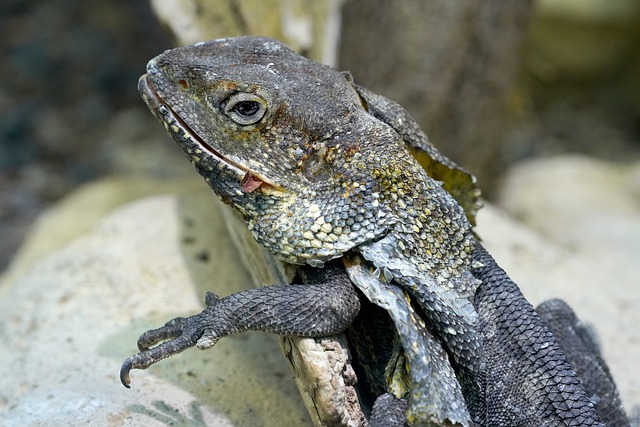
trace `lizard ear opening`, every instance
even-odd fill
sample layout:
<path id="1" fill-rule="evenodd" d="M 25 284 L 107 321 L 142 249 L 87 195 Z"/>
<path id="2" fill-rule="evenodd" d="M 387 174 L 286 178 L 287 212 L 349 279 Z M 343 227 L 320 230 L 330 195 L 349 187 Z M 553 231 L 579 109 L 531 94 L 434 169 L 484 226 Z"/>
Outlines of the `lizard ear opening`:
<path id="1" fill-rule="evenodd" d="M 369 113 L 369 105 L 366 99 L 361 93 L 359 89 L 359 86 L 356 84 L 352 75 L 349 71 L 341 71 L 340 73 L 345 79 L 353 88 L 358 96 L 360 103 L 365 111 Z"/>
<path id="2" fill-rule="evenodd" d="M 352 74 L 348 71 L 340 71 L 340 73 L 349 83 L 353 85 L 355 84 L 354 81 Z"/>

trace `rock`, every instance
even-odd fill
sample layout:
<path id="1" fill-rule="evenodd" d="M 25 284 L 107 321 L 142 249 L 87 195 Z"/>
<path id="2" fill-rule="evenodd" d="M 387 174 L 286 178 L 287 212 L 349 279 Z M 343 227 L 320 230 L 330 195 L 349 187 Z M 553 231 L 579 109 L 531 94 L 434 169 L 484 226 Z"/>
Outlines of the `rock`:
<path id="1" fill-rule="evenodd" d="M 118 372 L 123 359 L 136 352 L 135 343 L 139 334 L 176 316 L 193 314 L 202 310 L 205 285 L 224 295 L 236 291 L 250 280 L 238 261 L 233 247 L 216 211 L 221 205 L 203 184 L 201 193 L 190 196 L 157 196 L 136 201 L 114 211 L 83 235 L 53 251 L 3 283 L 0 298 L 2 352 L 0 356 L 0 417 L 7 426 L 49 426 L 90 424 L 99 426 L 200 425 L 230 426 L 237 425 L 291 426 L 308 425 L 309 420 L 275 336 L 250 332 L 226 339 L 210 352 L 189 351 L 144 371 L 134 371 L 132 389 L 127 391 L 119 382 Z M 132 184 L 122 183 L 121 192 Z"/>
<path id="2" fill-rule="evenodd" d="M 132 201 L 132 189 L 147 185 L 125 180 L 94 184 L 69 197 L 43 220 L 11 271 L 0 282 L 0 339 L 4 343 L 0 358 L 0 418 L 5 426 L 124 425 L 298 426 L 311 424 L 275 336 L 261 333 L 247 333 L 223 339 L 213 349 L 203 352 L 192 349 L 143 371 L 133 371 L 131 391 L 121 386 L 116 375 L 124 359 L 135 352 L 137 335 L 176 316 L 200 312 L 206 289 L 225 295 L 239 290 L 252 279 L 242 266 L 218 211 L 221 205 L 201 181 L 194 187 L 184 184 L 181 194 L 148 197 Z M 637 237 L 620 241 L 597 252 L 593 248 L 569 247 L 515 221 L 499 209 L 488 204 L 478 215 L 478 231 L 488 248 L 534 303 L 558 296 L 568 301 L 582 318 L 594 325 L 602 340 L 604 353 L 628 407 L 640 401 L 638 381 L 640 370 L 632 355 L 640 353 L 639 325 L 640 307 L 630 245 L 637 244 Z M 56 235 L 57 225 L 76 221 L 83 232 L 69 230 L 62 238 Z M 107 187 L 113 198 L 100 209 L 92 204 Z M 511 181 L 522 192 L 530 192 L 514 171 Z M 605 260 L 622 260 L 616 276 Z M 631 168 L 623 182 L 638 182 Z M 582 177 L 579 182 L 595 190 L 595 184 Z M 572 203 L 568 196 L 557 197 L 559 202 Z M 588 206 L 608 205 L 593 199 Z M 556 177 L 554 191 L 563 188 Z M 81 225 L 79 217 L 83 212 L 88 216 Z M 600 196 L 613 197 L 611 189 Z M 540 229 L 551 230 L 552 221 Z M 599 217 L 604 224 L 612 217 Z M 549 167 L 546 174 L 555 176 Z"/>
<path id="3" fill-rule="evenodd" d="M 22 245 L 13 262 L 0 279 L 0 288 L 3 283 L 10 282 L 25 271 L 34 262 L 91 230 L 98 221 L 118 206 L 146 195 L 161 193 L 183 193 L 192 189 L 199 189 L 202 181 L 197 177 L 183 179 L 159 180 L 136 178 L 125 178 L 109 177 L 80 187 L 40 215 Z"/>

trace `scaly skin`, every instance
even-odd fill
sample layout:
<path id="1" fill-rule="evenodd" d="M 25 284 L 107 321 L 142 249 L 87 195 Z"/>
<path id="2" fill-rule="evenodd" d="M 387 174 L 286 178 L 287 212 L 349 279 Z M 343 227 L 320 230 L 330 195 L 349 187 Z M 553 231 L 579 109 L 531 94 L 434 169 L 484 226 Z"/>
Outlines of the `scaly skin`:
<path id="1" fill-rule="evenodd" d="M 138 86 L 143 98 L 205 180 L 222 199 L 242 213 L 256 241 L 285 262 L 299 265 L 305 285 L 264 287 L 221 298 L 209 294 L 205 312 L 186 319 L 175 319 L 160 329 L 144 333 L 139 343 L 141 352 L 125 361 L 122 371 L 122 382 L 128 386 L 130 369 L 141 369 L 193 345 L 207 349 L 223 336 L 249 329 L 307 336 L 325 336 L 345 330 L 357 315 L 361 302 L 354 285 L 372 300 L 388 310 L 401 336 L 414 390 L 405 397 L 395 389 L 377 405 L 373 419 L 383 426 L 398 418 L 410 400 L 405 418 L 394 423 L 442 425 L 603 425 L 573 369 L 544 323 L 476 240 L 464 209 L 409 153 L 410 147 L 422 147 L 433 157 L 440 155 L 399 105 L 355 85 L 350 76 L 302 58 L 275 40 L 252 37 L 224 39 L 171 50 L 151 60 Z M 421 399 L 427 392 L 431 367 L 450 365 L 455 374 L 438 377 L 446 385 L 432 392 L 444 402 L 431 410 Z M 446 353 L 424 344 L 436 338 Z M 514 378 L 527 378 L 518 388 Z"/>

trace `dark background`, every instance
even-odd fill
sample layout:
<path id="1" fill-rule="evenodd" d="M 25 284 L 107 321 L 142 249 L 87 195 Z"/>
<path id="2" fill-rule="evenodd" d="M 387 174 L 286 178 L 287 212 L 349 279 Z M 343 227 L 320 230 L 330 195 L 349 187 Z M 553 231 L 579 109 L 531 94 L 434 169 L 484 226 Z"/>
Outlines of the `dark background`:
<path id="1" fill-rule="evenodd" d="M 181 156 L 146 110 L 137 93 L 136 83 L 149 59 L 174 44 L 155 18 L 146 0 L 118 1 L 49 0 L 45 1 L 5 0 L 0 3 L 0 198 L 0 271 L 8 264 L 37 215 L 82 183 L 110 174 L 142 174 L 164 180 L 181 173 L 171 166 Z M 521 58 L 516 80 L 505 101 L 510 121 L 499 155 L 507 164 L 527 158 L 569 152 L 580 152 L 616 161 L 638 160 L 640 125 L 640 55 L 638 51 L 640 13 L 622 20 L 605 17 L 597 22 L 581 19 L 559 23 L 552 18 L 534 15 Z M 592 60 L 594 66 L 554 64 L 548 56 L 562 58 L 567 39 L 575 36 L 583 48 L 605 57 Z M 489 189 L 498 180 L 503 165 L 501 161 L 498 170 L 483 171 Z M 455 157 L 446 147 L 434 140 L 437 147 Z M 475 174 L 474 165 L 467 165 Z"/>

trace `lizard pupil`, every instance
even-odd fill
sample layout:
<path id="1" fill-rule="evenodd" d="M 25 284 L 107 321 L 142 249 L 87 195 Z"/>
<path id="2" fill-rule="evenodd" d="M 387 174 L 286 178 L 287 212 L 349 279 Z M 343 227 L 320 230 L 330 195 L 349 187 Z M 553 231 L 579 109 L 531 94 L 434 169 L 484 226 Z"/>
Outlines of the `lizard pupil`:
<path id="1" fill-rule="evenodd" d="M 259 111 L 261 106 L 258 102 L 254 101 L 239 101 L 232 109 L 238 114 L 245 117 L 251 117 Z"/>
<path id="2" fill-rule="evenodd" d="M 226 103 L 223 104 L 223 111 L 228 117 L 238 125 L 245 126 L 256 124 L 265 116 L 267 109 L 267 102 L 261 97 L 252 93 L 238 92 L 230 96 Z"/>

